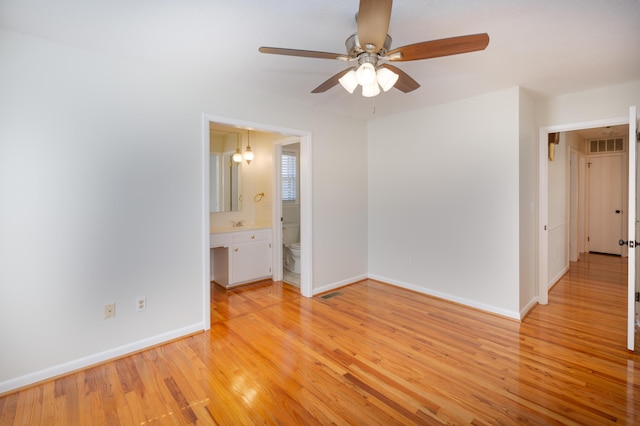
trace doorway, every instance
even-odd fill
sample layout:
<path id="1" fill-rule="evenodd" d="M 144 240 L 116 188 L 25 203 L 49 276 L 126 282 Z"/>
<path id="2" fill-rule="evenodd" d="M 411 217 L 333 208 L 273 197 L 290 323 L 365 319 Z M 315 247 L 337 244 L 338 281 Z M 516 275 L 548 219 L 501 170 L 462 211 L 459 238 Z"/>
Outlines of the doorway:
<path id="1" fill-rule="evenodd" d="M 311 207 L 311 151 L 312 136 L 309 131 L 281 127 L 267 124 L 229 118 L 204 113 L 202 121 L 202 158 L 201 169 L 203 194 L 202 195 L 202 248 L 203 314 L 203 329 L 208 330 L 211 326 L 211 286 L 210 279 L 211 275 L 210 248 L 210 179 L 209 168 L 210 154 L 209 133 L 210 123 L 216 123 L 229 126 L 279 134 L 286 140 L 294 138 L 300 143 L 300 243 L 303 254 L 300 278 L 300 293 L 305 297 L 313 297 L 312 276 L 312 256 L 311 233 L 312 226 Z M 282 268 L 278 263 L 278 256 L 282 257 L 281 224 L 280 226 L 281 208 L 279 202 L 274 202 L 272 210 L 272 243 L 274 247 L 273 254 L 272 268 L 274 280 L 281 280 Z M 276 184 L 272 191 L 274 200 L 279 200 L 279 188 Z M 275 141 L 276 149 L 281 146 Z"/>
<path id="2" fill-rule="evenodd" d="M 277 158 L 278 162 L 276 167 L 280 172 L 278 185 L 281 190 L 279 200 L 282 213 L 280 217 L 282 228 L 282 241 L 283 281 L 300 288 L 302 257 L 300 245 L 300 162 L 300 143 L 295 140 L 290 143 L 282 142 L 280 153 Z"/>
<path id="3" fill-rule="evenodd" d="M 600 120 L 596 121 L 576 123 L 552 126 L 540 128 L 539 135 L 539 173 L 538 192 L 539 205 L 538 218 L 539 222 L 538 233 L 538 303 L 543 304 L 548 304 L 548 293 L 550 284 L 556 281 L 549 278 L 549 235 L 548 231 L 549 219 L 549 172 L 548 149 L 549 133 L 556 133 L 578 131 L 586 131 L 592 129 L 606 128 L 612 126 L 628 125 L 629 117 L 619 117 L 617 118 Z"/>

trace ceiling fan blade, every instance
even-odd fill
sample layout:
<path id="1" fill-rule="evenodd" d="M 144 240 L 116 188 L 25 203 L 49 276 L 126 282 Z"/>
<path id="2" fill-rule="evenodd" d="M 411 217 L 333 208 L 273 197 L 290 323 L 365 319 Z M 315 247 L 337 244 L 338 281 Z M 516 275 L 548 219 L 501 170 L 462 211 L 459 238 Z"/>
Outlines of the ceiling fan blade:
<path id="1" fill-rule="evenodd" d="M 384 45 L 388 30 L 391 14 L 392 0 L 360 0 L 359 10 L 357 17 L 357 28 L 358 38 L 361 48 L 366 49 L 366 44 L 371 44 L 375 46 L 373 52 L 378 52 Z"/>
<path id="2" fill-rule="evenodd" d="M 398 80 L 394 86 L 397 89 L 405 93 L 410 92 L 420 87 L 420 84 L 418 83 L 411 77 L 406 73 L 400 69 L 396 67 L 389 64 L 383 64 L 380 66 L 390 70 L 394 72 L 399 75 Z"/>
<path id="3" fill-rule="evenodd" d="M 408 61 L 433 58 L 465 53 L 482 50 L 486 48 L 489 42 L 489 36 L 485 33 L 480 34 L 468 35 L 423 42 L 409 45 L 390 50 L 387 55 L 391 57 L 390 60 L 395 61 Z M 393 58 L 396 53 L 401 53 L 398 58 Z"/>
<path id="4" fill-rule="evenodd" d="M 259 50 L 261 53 L 293 56 L 314 58 L 327 59 L 336 59 L 347 60 L 348 58 L 343 54 L 315 51 L 283 48 L 269 47 L 260 47 Z"/>
<path id="5" fill-rule="evenodd" d="M 339 83 L 339 79 L 351 70 L 353 68 L 348 68 L 333 76 L 314 89 L 311 93 L 320 93 L 324 92 L 333 87 Z"/>

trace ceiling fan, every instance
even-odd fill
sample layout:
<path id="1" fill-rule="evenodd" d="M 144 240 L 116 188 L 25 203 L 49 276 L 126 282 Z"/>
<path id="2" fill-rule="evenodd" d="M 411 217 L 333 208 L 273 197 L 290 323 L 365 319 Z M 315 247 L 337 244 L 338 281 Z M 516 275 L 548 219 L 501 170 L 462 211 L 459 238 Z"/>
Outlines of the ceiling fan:
<path id="1" fill-rule="evenodd" d="M 305 50 L 270 47 L 260 47 L 259 51 L 263 53 L 325 59 L 336 59 L 357 64 L 340 72 L 316 87 L 311 93 L 320 93 L 326 91 L 339 83 L 352 94 L 358 85 L 362 85 L 362 95 L 368 97 L 375 96 L 380 93 L 380 87 L 387 92 L 392 86 L 405 93 L 411 92 L 421 86 L 415 80 L 403 71 L 388 63 L 427 59 L 483 50 L 487 47 L 489 40 L 488 34 L 484 33 L 420 42 L 391 50 L 391 37 L 387 34 L 391 15 L 392 0 L 360 0 L 359 9 L 356 16 L 357 32 L 346 39 L 347 55 L 342 54 Z"/>

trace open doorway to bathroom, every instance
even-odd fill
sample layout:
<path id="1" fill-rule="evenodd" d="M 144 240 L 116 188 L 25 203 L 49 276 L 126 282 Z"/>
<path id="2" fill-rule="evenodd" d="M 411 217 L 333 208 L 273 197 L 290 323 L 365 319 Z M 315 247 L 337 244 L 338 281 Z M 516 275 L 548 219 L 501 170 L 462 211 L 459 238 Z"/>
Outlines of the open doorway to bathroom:
<path id="1" fill-rule="evenodd" d="M 300 288 L 300 275 L 302 263 L 300 237 L 300 142 L 294 142 L 283 145 L 280 151 L 280 198 L 282 212 L 281 221 L 282 225 L 283 259 L 283 281 Z"/>
<path id="2" fill-rule="evenodd" d="M 236 214 L 247 215 L 248 211 L 238 212 L 212 213 L 210 188 L 218 181 L 212 181 L 210 165 L 211 159 L 211 124 L 250 131 L 254 136 L 250 143 L 257 149 L 255 137 L 260 133 L 268 133 L 273 135 L 275 139 L 270 139 L 271 151 L 278 153 L 286 144 L 299 143 L 298 167 L 300 228 L 299 237 L 301 250 L 300 282 L 299 286 L 301 295 L 305 297 L 313 297 L 312 270 L 312 231 L 311 202 L 312 198 L 311 175 L 311 151 L 312 137 L 309 131 L 288 128 L 267 124 L 229 118 L 204 113 L 202 117 L 202 217 L 202 250 L 203 314 L 204 330 L 210 329 L 211 323 L 211 276 L 212 272 L 211 245 L 211 235 L 219 218 L 211 215 L 219 216 L 220 220 L 247 220 L 247 224 L 251 223 L 250 218 L 230 216 Z M 259 165 L 273 171 L 271 182 L 277 182 L 268 189 L 250 192 L 251 197 L 243 198 L 245 202 L 249 200 L 264 203 L 265 211 L 271 211 L 272 265 L 273 281 L 282 281 L 282 247 L 283 249 L 281 227 L 282 209 L 279 183 L 280 179 L 279 166 L 273 167 L 274 163 L 279 163 L 279 155 L 275 157 L 266 153 L 270 150 L 268 148 L 260 154 L 265 161 L 252 160 L 251 168 L 255 174 Z M 272 194 L 270 207 L 266 207 L 267 194 Z M 266 219 L 267 215 L 260 212 L 261 219 Z M 239 142 L 235 143 L 238 149 Z M 249 141 L 247 133 L 247 146 Z"/>

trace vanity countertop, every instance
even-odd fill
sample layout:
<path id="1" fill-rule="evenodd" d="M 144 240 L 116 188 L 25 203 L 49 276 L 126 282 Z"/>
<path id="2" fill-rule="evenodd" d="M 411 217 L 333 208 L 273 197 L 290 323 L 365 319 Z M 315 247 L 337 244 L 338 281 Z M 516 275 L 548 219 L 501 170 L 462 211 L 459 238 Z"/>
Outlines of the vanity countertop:
<path id="1" fill-rule="evenodd" d="M 228 233 L 233 232 L 237 232 L 249 230 L 265 229 L 269 229 L 272 227 L 269 225 L 245 225 L 238 227 L 215 227 L 211 228 L 210 234 Z"/>

